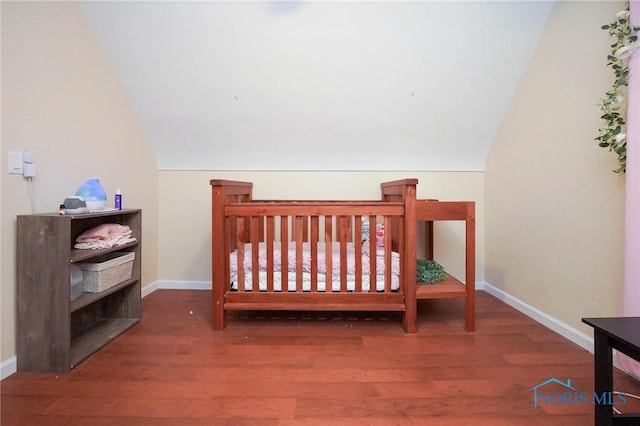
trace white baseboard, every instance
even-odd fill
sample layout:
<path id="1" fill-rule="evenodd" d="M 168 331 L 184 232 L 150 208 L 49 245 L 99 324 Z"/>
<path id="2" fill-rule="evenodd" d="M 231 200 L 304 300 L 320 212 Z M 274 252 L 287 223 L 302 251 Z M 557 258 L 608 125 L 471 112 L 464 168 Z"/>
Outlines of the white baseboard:
<path id="1" fill-rule="evenodd" d="M 2 380 L 9 376 L 13 374 L 17 371 L 17 356 L 13 356 L 8 359 L 1 362 L 0 365 L 0 380 Z"/>
<path id="2" fill-rule="evenodd" d="M 594 353 L 594 341 L 593 337 L 581 332 L 570 326 L 556 319 L 489 284 L 485 282 L 483 285 L 484 290 L 505 303 L 509 305 L 574 343 L 580 346 L 591 353 Z M 638 380 L 640 379 L 637 374 L 637 368 L 630 369 L 625 367 L 624 361 L 620 359 L 618 351 L 614 350 L 613 365 Z M 634 363 L 633 359 L 629 362 Z"/>
<path id="3" fill-rule="evenodd" d="M 482 286 L 485 291 L 507 304 L 555 332 L 592 353 L 593 353 L 593 337 L 581 332 L 565 323 L 564 323 L 532 306 L 489 284 L 484 282 Z"/>
<path id="4" fill-rule="evenodd" d="M 142 288 L 142 296 L 143 298 L 150 294 L 159 289 L 168 289 L 191 290 L 212 290 L 212 285 L 211 281 L 193 281 L 171 280 L 159 280 Z"/>

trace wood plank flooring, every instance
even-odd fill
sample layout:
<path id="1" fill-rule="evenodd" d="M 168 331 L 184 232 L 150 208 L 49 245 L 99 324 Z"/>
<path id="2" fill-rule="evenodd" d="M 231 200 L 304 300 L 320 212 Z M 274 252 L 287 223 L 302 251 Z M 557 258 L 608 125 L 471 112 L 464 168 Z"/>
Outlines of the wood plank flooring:
<path id="1" fill-rule="evenodd" d="M 210 291 L 159 290 L 143 299 L 143 321 L 70 372 L 61 374 L 16 373 L 1 382 L 1 425 L 89 425 L 93 426 L 112 425 L 256 425 L 260 426 L 321 425 L 489 425 L 593 425 L 593 404 L 540 403 L 535 408 L 532 388 L 553 377 L 570 383 L 580 391 L 593 393 L 593 355 L 482 291 L 477 294 L 476 332 L 464 333 L 462 300 L 424 300 L 419 303 L 418 334 L 403 334 L 399 315 L 362 313 L 234 312 L 225 331 L 212 332 Z M 640 396 L 640 384 L 616 371 L 615 389 Z M 628 398 L 629 403 L 619 408 L 624 412 L 639 412 L 637 401 Z M 543 390 L 562 393 L 564 389 L 551 383 Z"/>

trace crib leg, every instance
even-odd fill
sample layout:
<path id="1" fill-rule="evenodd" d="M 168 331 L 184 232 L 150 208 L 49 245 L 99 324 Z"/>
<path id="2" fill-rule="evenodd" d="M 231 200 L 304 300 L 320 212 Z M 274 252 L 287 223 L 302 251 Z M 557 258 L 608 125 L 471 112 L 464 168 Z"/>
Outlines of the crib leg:
<path id="1" fill-rule="evenodd" d="M 417 319 L 417 302 L 415 298 L 412 300 L 406 300 L 405 310 L 403 316 L 403 328 L 406 333 L 416 333 L 417 329 L 416 325 Z"/>
<path id="2" fill-rule="evenodd" d="M 222 301 L 218 300 L 214 297 L 212 303 L 213 301 L 213 330 L 220 331 L 225 329 L 227 320 L 226 316 L 226 312 L 224 309 Z"/>
<path id="3" fill-rule="evenodd" d="M 416 322 L 415 318 L 412 320 L 409 319 L 409 313 L 405 311 L 403 318 L 403 328 L 406 334 L 407 333 L 416 333 Z"/>
<path id="4" fill-rule="evenodd" d="M 472 292 L 468 292 L 467 297 L 465 300 L 465 332 L 471 332 L 475 331 L 475 294 Z"/>

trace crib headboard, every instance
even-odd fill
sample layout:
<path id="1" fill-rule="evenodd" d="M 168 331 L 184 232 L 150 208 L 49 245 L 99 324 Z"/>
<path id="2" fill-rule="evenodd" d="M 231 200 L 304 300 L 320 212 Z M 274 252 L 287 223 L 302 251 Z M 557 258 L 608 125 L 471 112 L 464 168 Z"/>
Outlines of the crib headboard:
<path id="1" fill-rule="evenodd" d="M 253 184 L 250 182 L 236 181 L 217 179 L 211 179 L 210 183 L 213 192 L 212 192 L 214 204 L 219 205 L 232 202 L 240 202 L 251 201 Z"/>
<path id="2" fill-rule="evenodd" d="M 415 244 L 415 215 L 416 187 L 418 183 L 418 179 L 404 179 L 381 183 L 381 195 L 383 201 L 389 201 L 402 202 L 405 208 L 404 217 L 404 224 L 397 220 L 393 220 L 391 234 L 394 236 L 405 235 L 409 237 L 413 235 L 414 242 Z M 401 242 L 392 240 L 393 247 L 397 250 L 397 245 Z M 403 226 L 406 227 L 402 230 L 399 228 Z M 407 228 L 407 226 L 412 228 Z"/>
<path id="3" fill-rule="evenodd" d="M 405 279 L 405 297 L 407 309 L 407 314 L 405 317 L 405 330 L 413 327 L 415 332 L 415 319 L 417 315 L 416 300 L 416 283 L 414 278 L 416 275 L 417 223 L 416 214 L 416 204 L 418 179 L 412 178 L 381 183 L 381 192 L 382 200 L 387 201 L 400 201 L 404 203 L 404 223 L 396 223 L 391 225 L 395 227 L 403 227 L 403 229 L 393 229 L 392 235 L 400 235 L 404 236 L 404 246 L 403 267 Z"/>
<path id="4" fill-rule="evenodd" d="M 228 203 L 241 202 L 250 202 L 252 198 L 253 183 L 249 182 L 237 181 L 218 179 L 211 179 L 210 183 L 212 190 L 212 235 L 213 241 L 212 250 L 213 268 L 219 270 L 225 270 L 225 261 L 226 255 L 225 244 L 235 244 L 235 240 L 230 242 L 224 237 L 231 233 L 235 234 L 235 229 L 226 230 L 224 220 L 219 219 L 224 217 L 224 208 Z"/>

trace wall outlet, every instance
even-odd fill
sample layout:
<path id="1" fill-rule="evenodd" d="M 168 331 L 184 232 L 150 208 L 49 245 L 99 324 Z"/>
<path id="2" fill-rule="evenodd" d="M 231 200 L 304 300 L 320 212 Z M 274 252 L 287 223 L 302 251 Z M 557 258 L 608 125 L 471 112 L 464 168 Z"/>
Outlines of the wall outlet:
<path id="1" fill-rule="evenodd" d="M 23 156 L 21 152 L 8 152 L 8 174 L 23 174 Z"/>

